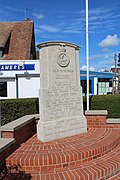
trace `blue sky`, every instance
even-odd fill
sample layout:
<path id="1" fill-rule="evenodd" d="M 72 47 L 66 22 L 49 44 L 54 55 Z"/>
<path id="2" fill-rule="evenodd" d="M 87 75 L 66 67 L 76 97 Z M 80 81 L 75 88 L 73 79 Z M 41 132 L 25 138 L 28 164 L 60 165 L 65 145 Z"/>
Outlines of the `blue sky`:
<path id="1" fill-rule="evenodd" d="M 35 24 L 35 34 L 36 44 L 47 41 L 55 40 L 68 41 L 76 44 L 81 46 L 80 55 L 80 68 L 85 70 L 86 66 L 86 62 L 85 41 L 85 0 L 59 0 L 61 1 L 53 0 L 41 0 L 37 1 L 33 0 L 5 0 L 0 3 L 0 21 L 24 21 L 26 16 L 33 20 Z M 120 0 L 89 0 L 89 59 L 90 69 L 96 71 L 100 70 L 105 69 L 109 70 L 114 64 L 114 53 L 120 52 Z M 28 9 L 25 14 L 26 7 Z"/>

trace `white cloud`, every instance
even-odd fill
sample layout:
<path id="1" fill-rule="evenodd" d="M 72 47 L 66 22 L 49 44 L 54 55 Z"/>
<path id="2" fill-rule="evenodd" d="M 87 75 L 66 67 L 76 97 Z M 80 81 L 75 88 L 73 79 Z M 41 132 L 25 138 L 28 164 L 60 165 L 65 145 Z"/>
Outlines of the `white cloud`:
<path id="1" fill-rule="evenodd" d="M 111 59 L 112 56 L 113 58 L 113 54 L 105 54 L 104 57 L 106 59 Z"/>
<path id="2" fill-rule="evenodd" d="M 11 7 L 6 7 L 4 8 L 10 11 L 17 12 L 22 12 L 23 14 L 23 10 Z M 28 9 L 27 8 L 27 10 L 28 10 Z"/>
<path id="3" fill-rule="evenodd" d="M 100 54 L 96 54 L 96 55 L 89 56 L 91 57 L 88 59 L 93 60 L 97 60 L 102 56 Z"/>
<path id="4" fill-rule="evenodd" d="M 104 47 L 114 46 L 118 46 L 120 42 L 120 38 L 118 38 L 116 34 L 115 35 L 111 36 L 113 35 L 107 35 L 105 39 L 102 40 L 99 44 L 99 46 Z"/>
<path id="5" fill-rule="evenodd" d="M 91 71 L 95 71 L 95 68 L 93 67 L 89 67 L 90 72 Z"/>
<path id="6" fill-rule="evenodd" d="M 108 48 L 105 48 L 101 50 L 104 52 L 110 52 L 112 51 Z"/>
<path id="7" fill-rule="evenodd" d="M 60 30 L 57 28 L 52 26 L 46 25 L 42 25 L 41 24 L 40 29 L 44 30 L 48 32 L 58 32 Z"/>
<path id="8" fill-rule="evenodd" d="M 33 17 L 34 16 L 38 19 L 43 19 L 44 17 L 45 16 L 41 13 L 33 13 Z"/>
<path id="9" fill-rule="evenodd" d="M 81 32 L 81 31 L 73 29 L 68 29 L 70 30 L 64 30 L 63 32 L 67 33 L 80 34 Z"/>
<path id="10" fill-rule="evenodd" d="M 82 10 L 78 12 L 72 12 L 72 14 L 67 13 L 56 17 L 57 18 L 56 22 L 48 21 L 53 24 L 49 24 L 48 25 L 46 20 L 46 24 L 41 24 L 41 27 L 39 27 L 39 32 L 40 30 L 44 33 L 45 32 L 51 33 L 56 32 L 66 33 L 65 35 L 66 37 L 66 34 L 78 34 L 85 33 L 85 10 Z M 92 33 L 107 32 L 115 28 L 116 23 L 114 22 L 119 18 L 119 14 L 113 14 L 115 13 L 111 10 L 113 9 L 104 8 L 106 9 L 97 8 L 95 9 L 93 9 L 89 10 L 89 32 Z M 34 17 L 35 17 L 39 19 L 45 18 L 42 12 L 37 10 L 34 10 Z M 103 26 L 105 26 L 104 30 L 103 31 Z M 47 16 L 46 17 L 47 19 Z"/>
<path id="11" fill-rule="evenodd" d="M 87 66 L 85 65 L 84 65 L 79 69 L 83 70 L 87 70 Z M 90 72 L 91 71 L 95 71 L 95 68 L 93 67 L 89 67 Z"/>
<path id="12" fill-rule="evenodd" d="M 54 40 L 63 39 L 65 37 L 63 36 L 58 35 L 58 34 L 53 36 L 53 34 L 49 34 L 45 33 L 40 35 L 42 36 L 40 37 L 51 40 L 52 38 L 52 41 L 54 36 Z"/>
<path id="13" fill-rule="evenodd" d="M 83 70 L 86 70 L 86 68 L 87 70 L 86 65 L 84 65 L 79 69 Z"/>
<path id="14" fill-rule="evenodd" d="M 90 9 L 89 12 L 89 32 L 92 33 L 99 33 L 99 32 L 101 33 L 102 31 L 107 32 L 111 30 L 115 29 L 115 28 L 117 24 L 116 22 L 119 21 L 120 15 L 119 13 L 118 15 L 117 11 L 115 14 L 113 10 L 114 9 L 108 8 L 104 8 L 106 9 L 100 8 L 93 8 L 95 9 Z M 83 11 L 80 11 L 80 16 L 85 17 L 85 10 L 81 10 Z M 81 22 L 84 23 L 85 23 L 85 19 Z M 103 31 L 103 26 L 105 27 Z"/>

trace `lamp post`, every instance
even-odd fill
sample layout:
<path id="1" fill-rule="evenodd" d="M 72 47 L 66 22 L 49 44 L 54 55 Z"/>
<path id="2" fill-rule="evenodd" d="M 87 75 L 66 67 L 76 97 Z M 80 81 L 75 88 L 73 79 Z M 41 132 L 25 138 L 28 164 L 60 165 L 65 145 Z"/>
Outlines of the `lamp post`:
<path id="1" fill-rule="evenodd" d="M 86 60 L 87 74 L 87 110 L 89 110 L 89 39 L 88 26 L 88 0 L 86 0 Z"/>

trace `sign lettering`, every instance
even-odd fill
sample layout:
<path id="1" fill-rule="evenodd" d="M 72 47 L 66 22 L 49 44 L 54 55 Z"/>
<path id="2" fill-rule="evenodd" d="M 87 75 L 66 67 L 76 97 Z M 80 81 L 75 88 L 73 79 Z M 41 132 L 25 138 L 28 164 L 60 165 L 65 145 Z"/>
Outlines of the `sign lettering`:
<path id="1" fill-rule="evenodd" d="M 27 70 L 35 70 L 35 64 L 25 64 L 22 66 L 21 66 L 18 64 L 2 64 L 4 65 L 0 65 L 0 71 L 19 71 L 24 70 L 22 71 Z"/>

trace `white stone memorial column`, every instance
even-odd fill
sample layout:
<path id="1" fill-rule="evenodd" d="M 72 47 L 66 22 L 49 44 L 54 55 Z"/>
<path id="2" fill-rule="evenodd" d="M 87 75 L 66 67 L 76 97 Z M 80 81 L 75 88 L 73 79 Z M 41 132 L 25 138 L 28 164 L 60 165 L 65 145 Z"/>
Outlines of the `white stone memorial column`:
<path id="1" fill-rule="evenodd" d="M 80 85 L 80 79 L 79 56 L 79 46 L 68 42 L 56 42 L 48 42 L 37 45 L 40 50 L 40 99 L 39 103 L 40 109 L 40 119 L 37 126 L 37 138 L 43 142 L 45 142 L 74 135 L 87 132 L 87 128 L 85 116 L 83 114 L 83 106 L 82 89 Z"/>

